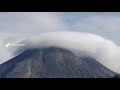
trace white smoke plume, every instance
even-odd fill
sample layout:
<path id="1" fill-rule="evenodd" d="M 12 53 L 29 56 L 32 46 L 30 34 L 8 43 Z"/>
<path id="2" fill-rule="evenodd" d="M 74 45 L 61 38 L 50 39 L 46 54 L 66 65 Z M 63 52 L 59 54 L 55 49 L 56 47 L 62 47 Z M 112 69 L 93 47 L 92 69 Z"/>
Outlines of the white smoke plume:
<path id="1" fill-rule="evenodd" d="M 120 47 L 110 40 L 106 39 L 102 37 L 91 33 L 75 32 L 61 31 L 63 32 L 52 32 L 40 34 L 38 37 L 32 37 L 21 42 L 22 43 L 27 45 L 27 48 L 45 47 L 58 47 L 68 49 L 75 53 L 76 55 L 80 56 L 82 52 L 84 55 L 93 57 L 94 58 L 107 67 L 112 70 L 120 73 Z M 14 55 L 10 53 L 8 53 L 11 55 Z"/>

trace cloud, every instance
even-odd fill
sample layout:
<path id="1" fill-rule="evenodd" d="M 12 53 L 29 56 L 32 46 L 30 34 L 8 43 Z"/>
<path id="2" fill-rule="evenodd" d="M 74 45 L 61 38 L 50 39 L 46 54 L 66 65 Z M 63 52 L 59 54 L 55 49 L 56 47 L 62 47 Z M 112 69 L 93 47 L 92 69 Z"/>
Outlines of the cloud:
<path id="1" fill-rule="evenodd" d="M 15 35 L 20 34 L 24 36 L 27 35 L 31 34 L 29 35 L 37 34 L 43 32 L 56 31 L 60 31 L 67 30 L 67 28 L 64 23 L 63 20 L 63 18 L 58 14 L 60 13 L 48 12 L 32 12 L 34 13 L 26 12 L 27 13 L 21 12 L 17 12 L 13 13 L 1 13 L 6 16 L 1 16 L 0 27 L 1 32 L 10 32 L 15 34 L 17 34 Z"/>
<path id="2" fill-rule="evenodd" d="M 18 43 L 23 40 L 25 39 L 25 37 L 21 37 L 14 35 L 11 33 L 4 33 L 0 32 L 0 64 L 14 57 L 16 55 L 13 54 L 14 52 L 17 48 L 18 47 L 10 47 L 8 48 L 4 46 L 8 43 L 14 43 L 12 44 L 17 43 Z"/>
<path id="3" fill-rule="evenodd" d="M 66 31 L 62 32 L 54 32 L 42 34 L 39 37 L 35 37 L 29 38 L 28 42 L 27 40 L 23 43 L 26 43 L 29 48 L 44 47 L 48 47 L 52 46 L 59 47 L 71 50 L 72 51 L 77 55 L 80 56 L 82 55 L 94 57 L 96 59 L 101 63 L 110 69 L 117 72 L 120 72 L 120 47 L 115 44 L 115 43 L 110 40 L 104 38 L 98 35 L 93 34 L 89 33 L 72 32 L 69 32 Z"/>
<path id="4" fill-rule="evenodd" d="M 119 31 L 120 25 L 120 16 L 104 15 L 92 15 L 84 17 L 83 18 L 76 13 L 77 14 L 72 14 L 77 18 L 71 18 L 74 16 L 69 16 L 68 18 L 65 14 L 67 13 L 60 12 L 62 13 L 56 12 L 16 12 L 12 13 L 8 12 L 9 13 L 5 12 L 7 13 L 1 13 L 0 18 L 1 19 L 0 24 L 0 28 L 1 32 L 9 32 L 9 31 L 15 34 L 18 34 L 22 33 L 23 35 L 26 34 L 35 34 L 43 32 L 58 31 L 74 30 L 87 31 L 96 30 L 96 32 L 102 30 L 100 31 L 104 31 L 103 32 L 107 30 L 108 31 Z"/>
<path id="5" fill-rule="evenodd" d="M 86 17 L 80 18 L 79 17 L 75 20 L 73 20 L 72 24 L 66 20 L 67 18 L 65 15 L 61 16 L 60 13 L 48 12 L 36 12 L 32 13 L 16 12 L 14 13 L 1 13 L 0 18 L 0 55 L 1 53 L 0 59 L 0 63 L 4 62 L 13 57 L 14 50 L 10 48 L 4 48 L 4 43 L 5 45 L 8 41 L 9 42 L 17 43 L 26 38 L 30 38 L 31 37 L 30 41 L 28 43 L 33 43 L 32 47 L 33 46 L 37 47 L 38 45 L 42 47 L 53 46 L 58 46 L 63 48 L 67 48 L 71 50 L 75 53 L 77 54 L 81 52 L 87 54 L 85 55 L 90 55 L 96 58 L 100 62 L 109 68 L 115 71 L 120 72 L 120 63 L 119 59 L 120 51 L 119 46 L 115 44 L 115 43 L 100 36 L 94 34 L 74 32 L 64 32 L 67 31 L 76 31 L 89 32 L 96 33 L 100 35 L 106 33 L 105 37 L 109 37 L 111 34 L 112 39 L 117 36 L 116 33 L 119 35 L 120 23 L 120 16 L 106 16 L 94 15 Z M 35 44 L 38 42 L 39 40 L 39 44 Z M 58 32 L 60 31 L 65 31 L 63 32 Z M 46 34 L 41 34 L 44 32 Z M 34 36 L 39 36 L 35 38 Z M 23 42 L 27 43 L 27 41 Z M 47 32 L 52 32 L 50 33 Z M 116 37 L 115 40 L 117 39 Z"/>
<path id="6" fill-rule="evenodd" d="M 110 15 L 106 16 L 101 16 L 103 15 L 99 16 L 101 15 L 97 15 L 93 16 L 89 16 L 85 18 L 80 21 L 79 20 L 75 22 L 75 27 L 79 28 L 77 29 L 88 30 L 102 30 L 115 31 L 119 31 L 120 29 L 120 16 L 108 16 Z"/>
<path id="7" fill-rule="evenodd" d="M 77 20 L 74 21 L 71 27 L 72 27 L 72 30 L 83 32 L 85 32 L 94 33 L 102 36 L 111 40 L 112 40 L 116 43 L 120 45 L 120 41 L 119 37 L 120 33 L 120 16 L 118 15 L 119 16 L 111 15 L 90 15 L 92 16 L 87 15 L 89 16 L 83 17 L 83 18 L 79 16 L 77 19 Z"/>
<path id="8" fill-rule="evenodd" d="M 9 13 L 11 12 L 4 12 L 6 13 L 1 13 L 0 16 L 0 37 L 1 35 L 0 40 L 0 63 L 2 63 L 14 57 L 13 52 L 16 48 L 17 47 L 11 48 L 7 48 L 6 49 L 5 44 L 10 42 L 11 43 L 18 43 L 25 38 L 29 38 L 29 37 L 38 35 L 39 37 L 39 34 L 45 32 L 58 31 L 62 31 L 67 30 L 67 28 L 64 23 L 63 21 L 63 17 L 61 17 L 58 13 L 48 12 L 50 13 L 46 12 L 32 12 L 34 13 L 26 12 L 27 13 L 21 12 L 15 12 Z"/>
<path id="9" fill-rule="evenodd" d="M 0 40 L 0 63 L 1 63 L 10 59 L 11 55 L 11 51 L 10 53 L 5 47 L 5 38 L 9 36 L 10 36 L 10 34 L 0 33 L 0 37 L 1 35 Z"/>

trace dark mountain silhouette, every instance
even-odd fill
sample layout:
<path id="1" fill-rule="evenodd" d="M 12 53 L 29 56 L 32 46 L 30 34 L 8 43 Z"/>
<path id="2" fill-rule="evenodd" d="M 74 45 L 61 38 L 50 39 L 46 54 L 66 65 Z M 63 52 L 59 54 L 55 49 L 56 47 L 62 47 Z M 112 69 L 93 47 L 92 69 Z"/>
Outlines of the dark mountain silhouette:
<path id="1" fill-rule="evenodd" d="M 77 56 L 73 53 L 71 51 L 60 48 L 54 47 L 50 47 L 48 48 L 39 48 L 26 50 L 21 54 L 10 60 L 0 65 L 0 78 L 108 78 L 112 77 L 117 73 L 115 73 L 104 66 L 95 60 L 94 58 L 90 57 L 79 57 Z"/>

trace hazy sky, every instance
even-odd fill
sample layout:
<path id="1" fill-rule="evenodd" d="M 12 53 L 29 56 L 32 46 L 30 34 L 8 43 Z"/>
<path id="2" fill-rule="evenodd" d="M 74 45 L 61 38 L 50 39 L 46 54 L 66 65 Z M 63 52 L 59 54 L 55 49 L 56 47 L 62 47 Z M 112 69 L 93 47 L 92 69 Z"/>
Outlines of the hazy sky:
<path id="1" fill-rule="evenodd" d="M 13 35 L 26 36 L 30 36 L 39 35 L 39 33 L 43 32 L 60 31 L 68 30 L 73 31 L 86 32 L 95 33 L 105 37 L 106 38 L 113 40 L 115 43 L 120 44 L 120 38 L 119 40 L 120 30 L 120 13 L 118 12 L 1 12 L 0 15 L 0 35 L 2 36 Z"/>

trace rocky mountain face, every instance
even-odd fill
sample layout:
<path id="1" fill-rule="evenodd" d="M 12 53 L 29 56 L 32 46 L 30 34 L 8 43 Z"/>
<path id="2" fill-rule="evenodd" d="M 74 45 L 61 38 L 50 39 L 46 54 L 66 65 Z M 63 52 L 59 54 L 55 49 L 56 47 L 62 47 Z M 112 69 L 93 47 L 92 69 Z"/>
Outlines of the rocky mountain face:
<path id="1" fill-rule="evenodd" d="M 60 48 L 54 47 L 50 47 L 48 48 L 39 48 L 26 50 L 21 54 L 10 60 L 0 65 L 0 78 L 107 78 L 112 77 L 116 74 L 115 73 L 104 66 L 95 60 L 94 58 L 90 57 L 79 57 L 77 56 L 73 53 L 71 51 Z"/>

